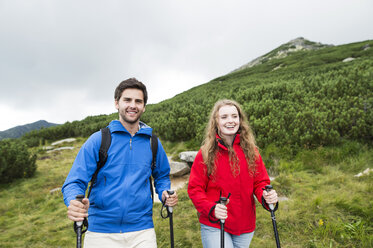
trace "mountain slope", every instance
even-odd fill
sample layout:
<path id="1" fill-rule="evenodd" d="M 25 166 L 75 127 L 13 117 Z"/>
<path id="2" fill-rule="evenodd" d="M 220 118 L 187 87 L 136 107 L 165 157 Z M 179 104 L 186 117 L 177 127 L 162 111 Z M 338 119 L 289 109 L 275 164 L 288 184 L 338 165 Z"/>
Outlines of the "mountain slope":
<path id="1" fill-rule="evenodd" d="M 373 115 L 372 111 L 373 101 L 373 41 L 366 41 L 338 46 L 329 46 L 315 50 L 302 50 L 290 53 L 286 57 L 270 59 L 261 64 L 237 71 L 215 79 L 203 85 L 196 87 L 147 109 L 144 118 L 161 136 L 168 140 L 193 140 L 200 144 L 209 113 L 214 103 L 218 100 L 224 98 L 234 99 L 242 105 L 255 132 L 258 143 L 262 147 L 270 144 L 311 147 L 323 145 L 337 144 L 342 139 L 363 140 L 368 141 L 373 139 Z M 277 48 L 268 54 L 275 54 L 282 49 Z"/>
<path id="2" fill-rule="evenodd" d="M 25 134 L 26 133 L 34 130 L 38 130 L 42 128 L 46 128 L 58 125 L 59 124 L 50 123 L 44 120 L 40 120 L 33 123 L 28 124 L 24 125 L 17 126 L 0 132 L 0 140 L 7 138 L 18 138 Z"/>
<path id="3" fill-rule="evenodd" d="M 344 139 L 371 142 L 373 138 L 373 47 L 373 41 L 365 41 L 337 46 L 323 45 L 305 40 L 299 40 L 285 44 L 266 54 L 268 59 L 251 67 L 247 67 L 217 78 L 209 82 L 191 89 L 159 103 L 148 105 L 142 120 L 154 128 L 155 132 L 164 140 L 173 141 L 186 141 L 191 148 L 198 148 L 202 141 L 205 128 L 211 108 L 217 100 L 227 98 L 239 101 L 247 115 L 255 134 L 259 146 L 264 147 L 274 143 L 276 146 L 313 147 L 337 144 Z M 34 144 L 38 145 L 40 139 L 52 140 L 72 136 L 87 136 L 105 126 L 113 119 L 117 119 L 117 113 L 110 115 L 92 116 L 78 122 L 69 123 L 53 128 L 27 134 L 24 138 Z M 295 52 L 298 42 L 306 44 Z M 308 43 L 313 48 L 307 47 Z"/>

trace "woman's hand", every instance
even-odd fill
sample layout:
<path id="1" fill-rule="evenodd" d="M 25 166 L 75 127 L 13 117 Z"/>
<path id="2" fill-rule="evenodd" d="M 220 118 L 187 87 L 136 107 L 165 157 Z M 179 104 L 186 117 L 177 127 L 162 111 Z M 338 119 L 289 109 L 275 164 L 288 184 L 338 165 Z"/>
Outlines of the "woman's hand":
<path id="1" fill-rule="evenodd" d="M 278 202 L 278 198 L 277 193 L 275 190 L 270 190 L 268 193 L 265 189 L 263 192 L 263 197 L 265 200 L 267 204 L 274 204 Z"/>
<path id="2" fill-rule="evenodd" d="M 218 219 L 224 220 L 227 219 L 228 215 L 227 208 L 225 205 L 221 204 L 217 204 L 215 207 L 215 218 Z"/>

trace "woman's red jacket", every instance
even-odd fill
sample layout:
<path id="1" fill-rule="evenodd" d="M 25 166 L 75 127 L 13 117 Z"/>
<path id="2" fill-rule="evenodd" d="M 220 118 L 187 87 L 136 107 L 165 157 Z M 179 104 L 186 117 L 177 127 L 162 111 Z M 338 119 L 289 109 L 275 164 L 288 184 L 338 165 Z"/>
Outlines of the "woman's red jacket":
<path id="1" fill-rule="evenodd" d="M 255 162 L 256 166 L 256 172 L 254 176 L 249 171 L 245 156 L 240 144 L 240 136 L 236 135 L 233 144 L 233 148 L 238 157 L 240 166 L 240 173 L 236 177 L 232 174 L 229 162 L 228 150 L 225 146 L 218 142 L 219 150 L 218 148 L 216 163 L 217 169 L 214 176 L 207 176 L 207 168 L 203 161 L 201 150 L 198 152 L 191 169 L 188 187 L 188 193 L 199 214 L 199 219 L 200 223 L 213 227 L 220 228 L 220 223 L 211 223 L 208 216 L 210 211 L 216 204 L 220 197 L 220 194 L 226 198 L 230 192 L 229 204 L 227 205 L 228 213 L 228 217 L 225 222 L 225 231 L 232 234 L 237 235 L 254 231 L 256 219 L 254 194 L 261 203 L 263 190 L 265 186 L 270 184 L 270 180 L 261 157 L 258 152 L 258 157 Z M 214 210 L 211 214 L 214 220 Z"/>

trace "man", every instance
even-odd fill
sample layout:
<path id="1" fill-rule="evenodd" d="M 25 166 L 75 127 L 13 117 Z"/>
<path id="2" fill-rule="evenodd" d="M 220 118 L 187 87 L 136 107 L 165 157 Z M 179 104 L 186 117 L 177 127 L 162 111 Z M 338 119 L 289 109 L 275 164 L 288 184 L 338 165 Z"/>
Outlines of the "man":
<path id="1" fill-rule="evenodd" d="M 153 172 L 151 168 L 152 154 L 150 139 L 153 130 L 139 120 L 145 109 L 148 97 L 145 85 L 135 79 L 131 78 L 120 83 L 115 91 L 115 106 L 119 114 L 119 120 L 112 121 L 109 125 L 111 136 L 111 145 L 108 151 L 108 158 L 106 164 L 100 169 L 89 199 L 84 198 L 82 202 L 75 200 L 76 195 L 85 193 L 88 184 L 97 167 L 99 149 L 101 144 L 101 132 L 96 132 L 85 142 L 78 154 L 62 188 L 65 203 L 68 207 L 67 217 L 73 221 L 81 221 L 88 216 L 89 228 L 85 235 L 84 248 L 109 247 L 157 247 L 152 214 L 152 202 L 149 181 L 149 176 L 153 175 L 156 191 L 161 201 L 166 200 L 167 206 L 176 206 L 178 199 L 176 193 L 169 196 L 167 192 L 170 188 L 169 173 L 170 169 L 166 153 L 158 139 L 158 151 L 156 157 L 156 165 Z"/>

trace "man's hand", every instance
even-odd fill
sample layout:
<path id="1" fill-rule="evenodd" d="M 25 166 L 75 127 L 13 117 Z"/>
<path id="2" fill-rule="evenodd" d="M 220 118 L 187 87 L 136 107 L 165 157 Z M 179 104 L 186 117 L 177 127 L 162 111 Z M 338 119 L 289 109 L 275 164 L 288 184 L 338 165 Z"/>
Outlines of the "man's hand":
<path id="1" fill-rule="evenodd" d="M 68 207 L 67 216 L 70 220 L 75 221 L 83 221 L 85 217 L 88 217 L 89 200 L 88 198 L 84 198 L 81 202 L 77 200 L 72 200 L 71 199 L 70 204 Z"/>
<path id="2" fill-rule="evenodd" d="M 176 206 L 178 202 L 178 198 L 177 193 L 178 192 L 174 191 L 174 194 L 170 195 L 168 194 L 166 190 L 162 192 L 162 201 L 164 202 L 166 198 L 165 206 L 166 205 L 170 207 Z"/>

